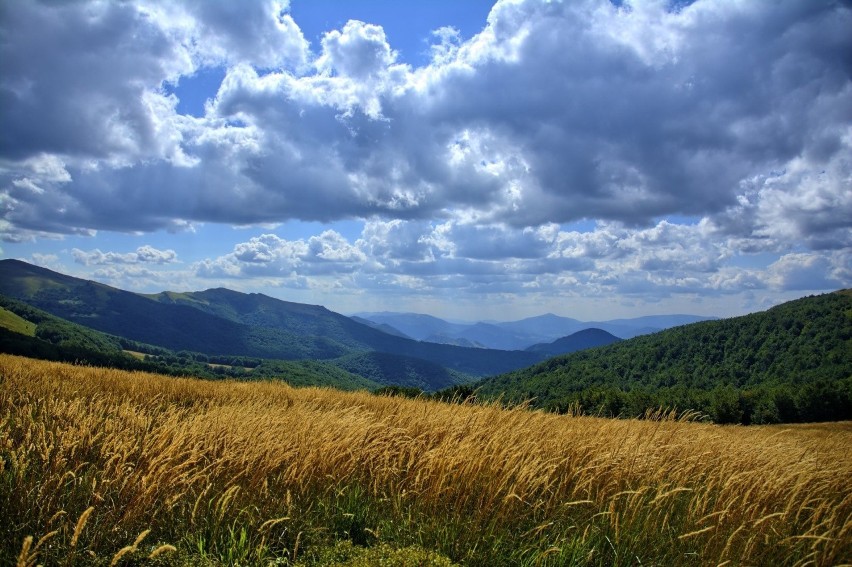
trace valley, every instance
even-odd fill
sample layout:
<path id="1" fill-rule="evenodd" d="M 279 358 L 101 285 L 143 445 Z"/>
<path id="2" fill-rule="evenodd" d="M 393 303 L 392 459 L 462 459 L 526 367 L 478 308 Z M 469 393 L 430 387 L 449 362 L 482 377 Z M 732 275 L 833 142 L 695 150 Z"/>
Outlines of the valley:
<path id="1" fill-rule="evenodd" d="M 556 412 L 628 418 L 663 409 L 696 414 L 717 423 L 768 424 L 852 419 L 852 293 L 847 290 L 788 302 L 765 312 L 721 320 L 675 315 L 585 323 L 551 314 L 509 323 L 455 323 L 425 315 L 364 313 L 349 318 L 320 306 L 287 302 L 259 294 L 246 294 L 222 288 L 203 291 L 141 295 L 64 275 L 14 260 L 0 260 L 0 351 L 37 358 L 208 379 L 282 380 L 294 386 L 323 386 L 346 390 L 389 391 L 407 395 L 433 395 L 437 400 L 472 399 L 530 406 Z M 441 337 L 448 341 L 486 341 L 484 327 L 493 340 L 534 342 L 521 351 L 436 343 L 411 337 Z M 604 328 L 636 335 L 624 341 Z M 647 331 L 662 324 L 672 327 L 654 332 Z"/>

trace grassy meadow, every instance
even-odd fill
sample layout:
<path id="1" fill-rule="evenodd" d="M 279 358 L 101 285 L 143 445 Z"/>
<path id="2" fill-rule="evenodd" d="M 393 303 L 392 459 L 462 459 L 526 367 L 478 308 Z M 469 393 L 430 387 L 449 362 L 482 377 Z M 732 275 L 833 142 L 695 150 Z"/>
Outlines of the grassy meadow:
<path id="1" fill-rule="evenodd" d="M 492 406 L 458 405 L 313 388 L 295 389 L 277 382 L 214 382 L 75 366 L 0 355 L 0 564 L 7 565 L 581 565 L 835 565 L 852 561 L 852 423 L 739 427 L 676 420 L 664 414 L 642 421 L 558 415 Z"/>

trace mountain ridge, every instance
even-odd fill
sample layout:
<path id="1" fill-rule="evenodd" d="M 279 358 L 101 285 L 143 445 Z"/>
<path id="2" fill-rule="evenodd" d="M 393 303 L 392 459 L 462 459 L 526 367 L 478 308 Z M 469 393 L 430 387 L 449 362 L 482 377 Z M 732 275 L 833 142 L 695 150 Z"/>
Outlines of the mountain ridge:
<path id="1" fill-rule="evenodd" d="M 549 343 L 587 328 L 598 328 L 623 339 L 653 333 L 667 328 L 718 318 L 705 316 L 682 314 L 641 316 L 634 318 L 623 318 L 601 321 L 583 321 L 550 313 L 526 318 L 515 321 L 481 321 L 466 323 L 454 323 L 431 315 L 412 313 L 391 312 L 356 313 L 351 316 L 379 324 L 389 325 L 411 337 L 419 340 L 451 344 L 461 340 L 487 348 L 510 350 L 516 349 L 525 350 L 534 345 Z"/>
<path id="2" fill-rule="evenodd" d="M 224 354 L 288 360 L 309 359 L 329 360 L 360 352 L 376 351 L 405 357 L 422 359 L 472 377 L 491 375 L 527 366 L 542 359 L 541 355 L 519 351 L 489 350 L 421 342 L 389 334 L 319 306 L 288 302 L 260 294 L 247 294 L 223 288 L 214 288 L 198 292 L 163 292 L 143 295 L 62 274 L 15 260 L 1 260 L 0 265 L 0 292 L 65 319 L 106 333 L 165 348 L 220 355 Z"/>

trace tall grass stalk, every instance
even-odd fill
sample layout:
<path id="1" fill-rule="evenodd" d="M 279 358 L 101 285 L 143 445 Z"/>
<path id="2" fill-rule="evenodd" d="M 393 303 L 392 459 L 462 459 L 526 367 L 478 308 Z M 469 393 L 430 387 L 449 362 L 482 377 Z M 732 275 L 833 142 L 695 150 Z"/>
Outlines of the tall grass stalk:
<path id="1" fill-rule="evenodd" d="M 342 540 L 379 550 L 420 549 L 466 565 L 704 565 L 726 563 L 764 565 L 830 565 L 852 562 L 852 427 L 850 423 L 788 427 L 724 427 L 664 417 L 654 420 L 612 420 L 473 405 L 456 405 L 311 388 L 295 389 L 279 383 L 212 382 L 48 363 L 0 354 L 0 564 L 120 565 L 154 560 L 158 564 L 316 564 Z"/>

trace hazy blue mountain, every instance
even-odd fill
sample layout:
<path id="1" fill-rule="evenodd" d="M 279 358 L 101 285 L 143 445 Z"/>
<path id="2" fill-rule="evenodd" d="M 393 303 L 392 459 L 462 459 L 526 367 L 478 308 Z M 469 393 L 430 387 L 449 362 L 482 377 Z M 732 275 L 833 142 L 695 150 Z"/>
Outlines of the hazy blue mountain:
<path id="1" fill-rule="evenodd" d="M 424 339 L 425 342 L 429 342 L 474 348 L 488 348 L 481 344 L 482 343 L 475 342 L 463 337 L 452 337 L 445 335 L 435 334 L 437 335 L 432 335 Z"/>
<path id="2" fill-rule="evenodd" d="M 494 348 L 508 350 L 523 350 L 529 345 L 539 340 L 540 335 L 527 333 L 504 328 L 500 324 L 486 323 L 477 323 L 469 326 L 465 329 L 457 334 L 458 337 L 481 344 L 488 348 Z"/>
<path id="3" fill-rule="evenodd" d="M 377 323 L 368 319 L 355 316 L 350 317 L 355 321 L 362 324 L 375 328 L 388 334 L 404 338 L 412 338 L 390 325 L 383 323 Z M 430 341 L 433 342 L 442 342 L 440 341 Z"/>
<path id="4" fill-rule="evenodd" d="M 566 354 L 590 348 L 608 345 L 620 341 L 621 339 L 601 329 L 593 328 L 589 328 L 577 332 L 549 343 L 536 344 L 526 349 L 528 351 L 541 353 L 551 356 Z"/>
<path id="5" fill-rule="evenodd" d="M 498 323 L 497 326 L 518 333 L 522 333 L 531 336 L 552 340 L 574 333 L 585 328 L 583 322 L 576 319 L 560 316 L 550 313 L 542 315 L 523 319 L 516 321 Z"/>
<path id="6" fill-rule="evenodd" d="M 662 315 L 646 316 L 629 319 L 615 319 L 607 321 L 585 321 L 549 314 L 507 322 L 484 321 L 475 323 L 465 323 L 451 322 L 428 315 L 405 313 L 382 312 L 378 313 L 359 313 L 358 317 L 379 324 L 388 324 L 419 340 L 451 344 L 462 344 L 461 339 L 486 348 L 508 350 L 523 350 L 533 345 L 551 342 L 585 329 L 598 328 L 618 337 L 627 338 L 658 332 L 663 329 L 714 318 L 690 315 Z"/>
<path id="7" fill-rule="evenodd" d="M 434 316 L 422 314 L 386 312 L 377 312 L 373 313 L 356 313 L 354 316 L 381 324 L 386 324 L 417 340 L 425 340 L 431 336 L 441 336 L 457 338 L 459 333 L 465 330 L 469 325 L 457 323 L 452 323 Z"/>

